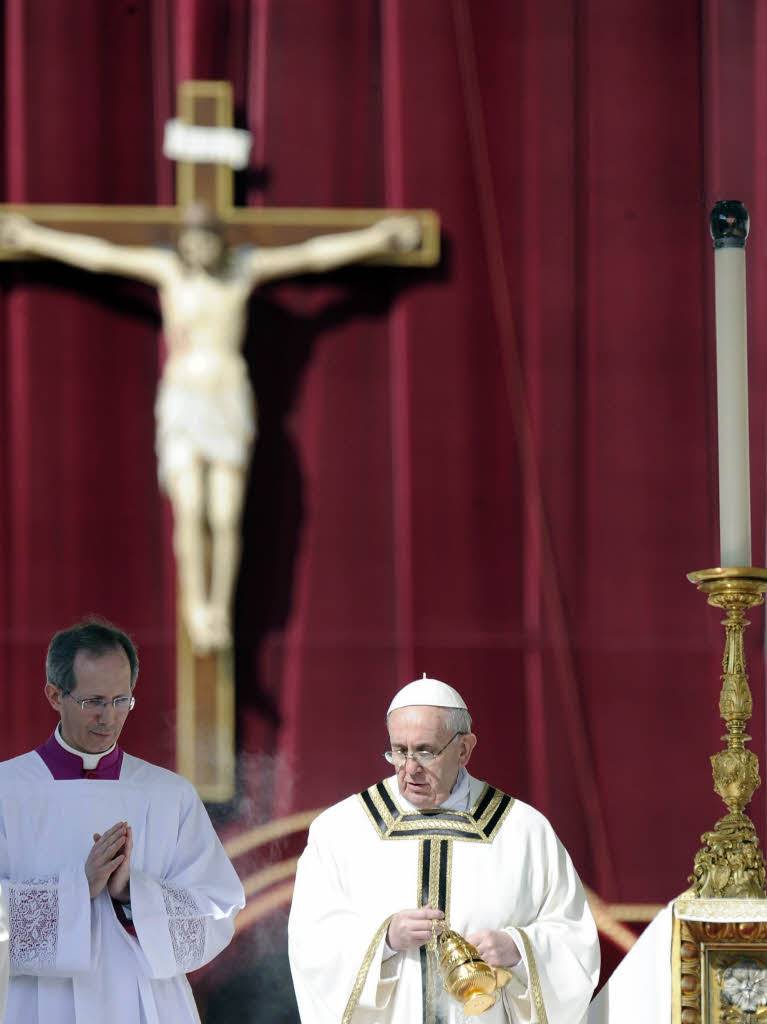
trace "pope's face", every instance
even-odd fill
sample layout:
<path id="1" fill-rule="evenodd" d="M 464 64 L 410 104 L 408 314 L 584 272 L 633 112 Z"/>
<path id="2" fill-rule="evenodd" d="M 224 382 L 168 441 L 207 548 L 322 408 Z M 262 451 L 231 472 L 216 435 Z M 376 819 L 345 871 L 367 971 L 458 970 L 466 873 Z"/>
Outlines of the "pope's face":
<path id="1" fill-rule="evenodd" d="M 426 751 L 435 754 L 442 749 L 440 756 L 428 766 L 422 766 L 410 756 L 403 764 L 395 766 L 400 794 L 419 809 L 431 809 L 441 806 L 446 800 L 455 784 L 460 767 L 467 764 L 476 742 L 474 734 L 460 734 L 451 740 L 453 733 L 446 725 L 444 709 L 427 706 L 413 706 L 396 709 L 387 717 L 391 748 L 394 752 L 402 754 Z"/>
<path id="2" fill-rule="evenodd" d="M 132 695 L 130 662 L 121 648 L 94 656 L 85 651 L 77 651 L 74 662 L 75 685 L 70 696 L 65 695 L 54 685 L 46 682 L 45 689 L 46 697 L 53 708 L 60 714 L 62 738 L 73 748 L 84 753 L 100 753 L 109 749 L 117 740 L 127 717 L 128 711 L 116 711 L 110 702 L 115 697 Z M 94 711 L 82 709 L 73 697 L 80 699 L 99 697 L 107 702 L 105 707 Z"/>

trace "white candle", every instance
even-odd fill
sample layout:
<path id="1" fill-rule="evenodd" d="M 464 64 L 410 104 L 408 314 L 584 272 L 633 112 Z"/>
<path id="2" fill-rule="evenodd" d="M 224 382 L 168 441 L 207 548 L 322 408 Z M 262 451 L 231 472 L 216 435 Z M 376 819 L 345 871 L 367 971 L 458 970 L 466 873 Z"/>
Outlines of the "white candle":
<path id="1" fill-rule="evenodd" d="M 716 329 L 720 537 L 720 565 L 724 567 L 751 566 L 751 552 L 749 446 L 745 258 L 745 243 L 748 232 L 748 215 L 742 204 L 735 201 L 718 202 L 711 214 L 711 230 L 714 241 Z"/>

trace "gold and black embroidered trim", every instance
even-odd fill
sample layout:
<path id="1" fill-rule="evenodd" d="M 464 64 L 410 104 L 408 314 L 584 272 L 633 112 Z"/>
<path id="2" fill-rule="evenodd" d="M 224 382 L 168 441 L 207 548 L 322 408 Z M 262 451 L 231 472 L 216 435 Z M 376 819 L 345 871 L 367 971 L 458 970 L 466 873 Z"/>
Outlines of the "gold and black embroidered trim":
<path id="1" fill-rule="evenodd" d="M 527 963 L 529 985 L 532 1001 L 537 1013 L 538 1024 L 548 1024 L 548 1020 L 541 986 L 540 977 L 531 943 L 524 930 L 518 929 L 524 945 Z"/>
<path id="2" fill-rule="evenodd" d="M 450 912 L 450 896 L 452 877 L 452 838 L 426 838 L 419 841 L 417 906 L 428 905 L 443 912 L 447 922 Z M 422 1024 L 440 1024 L 438 1009 L 438 994 L 440 989 L 438 940 L 436 936 L 420 949 L 422 988 Z"/>
<path id="3" fill-rule="evenodd" d="M 491 842 L 505 818 L 513 803 L 513 798 L 491 786 L 486 785 L 470 812 L 434 810 L 402 813 L 394 802 L 384 782 L 380 782 L 359 794 L 364 809 L 382 839 L 454 839 L 473 842 Z"/>
<path id="4" fill-rule="evenodd" d="M 493 797 L 497 791 L 494 787 L 487 785 L 481 794 L 471 814 L 478 821 L 486 811 Z"/>
<path id="5" fill-rule="evenodd" d="M 498 800 L 493 803 L 482 827 L 483 834 L 489 839 L 494 835 L 497 828 L 504 818 L 512 802 L 512 798 L 505 794 L 501 793 Z"/>
<path id="6" fill-rule="evenodd" d="M 393 915 L 390 915 L 377 930 L 366 952 L 359 970 L 342 1018 L 342 1024 L 349 1024 L 359 1003 L 360 997 L 372 963 L 378 947 L 385 935 Z"/>
<path id="7" fill-rule="evenodd" d="M 391 800 L 382 783 L 380 783 L 359 794 L 365 808 L 379 831 L 383 831 L 388 828 L 393 821 L 400 817 L 400 812 L 396 807 L 390 808 Z M 380 790 L 383 789 L 387 800 L 384 800 Z"/>
<path id="8" fill-rule="evenodd" d="M 417 894 L 419 907 L 429 905 L 433 908 L 441 910 L 448 919 L 449 913 L 450 886 L 452 867 L 452 845 L 449 839 L 442 838 L 436 839 L 429 838 L 419 841 L 419 890 Z"/>

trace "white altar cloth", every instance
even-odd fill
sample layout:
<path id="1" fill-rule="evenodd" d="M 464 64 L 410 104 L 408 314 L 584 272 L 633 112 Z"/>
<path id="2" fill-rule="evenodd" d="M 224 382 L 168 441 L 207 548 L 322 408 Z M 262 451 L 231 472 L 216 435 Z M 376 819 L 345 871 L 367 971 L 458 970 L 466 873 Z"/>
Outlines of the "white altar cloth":
<path id="1" fill-rule="evenodd" d="M 671 962 L 673 919 L 673 903 L 669 903 L 650 923 L 590 1005 L 586 1024 L 668 1024 L 671 1020 Z"/>

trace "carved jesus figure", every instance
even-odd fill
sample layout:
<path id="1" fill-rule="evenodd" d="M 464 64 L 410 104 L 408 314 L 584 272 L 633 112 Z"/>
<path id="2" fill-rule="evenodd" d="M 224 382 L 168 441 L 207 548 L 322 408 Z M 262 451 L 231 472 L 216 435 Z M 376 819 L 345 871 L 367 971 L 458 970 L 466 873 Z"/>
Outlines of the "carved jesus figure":
<path id="1" fill-rule="evenodd" d="M 232 605 L 240 554 L 240 528 L 251 451 L 256 431 L 255 401 L 242 352 L 250 293 L 263 282 L 303 273 L 319 273 L 390 251 L 412 251 L 420 242 L 420 226 L 415 218 L 392 215 L 365 229 L 316 237 L 297 244 L 238 251 L 234 259 L 220 227 L 203 203 L 190 206 L 175 249 L 116 245 L 99 238 L 44 228 L 15 213 L 0 218 L 0 247 L 57 260 L 94 272 L 112 273 L 142 280 L 157 287 L 168 354 L 159 386 L 155 409 L 159 482 L 172 503 L 174 523 L 173 540 L 179 575 L 183 615 L 193 647 L 199 654 L 226 648 L 232 644 Z M 206 570 L 206 531 L 211 535 L 211 571 Z"/>

